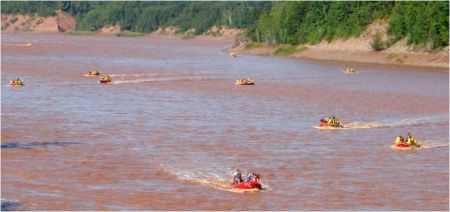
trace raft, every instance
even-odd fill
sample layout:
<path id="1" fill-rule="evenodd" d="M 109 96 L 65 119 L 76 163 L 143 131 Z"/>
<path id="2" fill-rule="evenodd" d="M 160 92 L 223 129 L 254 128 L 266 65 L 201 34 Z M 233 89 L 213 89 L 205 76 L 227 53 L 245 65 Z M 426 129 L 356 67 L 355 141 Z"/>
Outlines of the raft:
<path id="1" fill-rule="evenodd" d="M 253 80 L 245 80 L 240 79 L 236 80 L 235 84 L 238 85 L 253 85 L 255 84 Z"/>
<path id="2" fill-rule="evenodd" d="M 353 74 L 357 72 L 352 68 L 347 68 L 344 73 Z"/>
<path id="3" fill-rule="evenodd" d="M 391 146 L 392 149 L 399 150 L 406 150 L 417 149 L 421 147 L 419 146 L 415 146 L 404 143 L 399 143 L 401 144 L 395 144 Z"/>
<path id="4" fill-rule="evenodd" d="M 109 79 L 108 79 L 101 79 L 100 78 L 99 83 L 108 83 L 113 81 Z"/>
<path id="5" fill-rule="evenodd" d="M 339 124 L 339 125 L 328 124 L 330 123 L 324 119 L 321 119 L 319 123 L 318 127 L 331 128 L 342 128 L 344 127 L 342 124 L 341 125 L 339 120 L 337 120 Z"/>
<path id="6" fill-rule="evenodd" d="M 88 73 L 83 76 L 86 76 L 91 77 L 95 76 L 99 76 L 101 73 L 97 71 L 89 71 Z"/>
<path id="7" fill-rule="evenodd" d="M 9 86 L 16 86 L 16 87 L 20 86 L 24 86 L 23 82 L 22 81 L 18 81 L 18 82 L 14 80 L 13 80 L 9 82 Z"/>
<path id="8" fill-rule="evenodd" d="M 99 83 L 107 83 L 112 82 L 111 76 L 110 78 L 108 75 L 103 75 L 105 76 L 101 76 L 99 80 Z"/>
<path id="9" fill-rule="evenodd" d="M 244 182 L 232 185 L 231 186 L 232 189 L 244 189 L 242 190 L 247 189 L 262 189 L 262 185 L 259 183 L 255 181 L 252 181 L 248 182 Z"/>

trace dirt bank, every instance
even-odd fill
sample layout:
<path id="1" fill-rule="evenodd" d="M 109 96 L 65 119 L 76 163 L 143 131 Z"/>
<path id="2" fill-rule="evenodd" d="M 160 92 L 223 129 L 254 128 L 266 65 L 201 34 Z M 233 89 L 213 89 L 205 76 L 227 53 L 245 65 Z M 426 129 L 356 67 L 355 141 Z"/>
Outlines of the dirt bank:
<path id="1" fill-rule="evenodd" d="M 56 11 L 56 16 L 48 17 L 44 17 L 24 15 L 2 15 L 1 18 L 2 32 L 26 32 L 45 33 L 49 33 L 66 32 L 75 28 L 75 18 L 66 13 L 61 11 Z"/>
<path id="2" fill-rule="evenodd" d="M 401 40 L 393 45 L 389 48 L 382 51 L 374 51 L 372 47 L 372 42 L 377 34 L 381 35 L 383 41 L 387 40 L 386 30 L 388 25 L 386 21 L 379 21 L 371 24 L 361 36 L 355 38 L 343 39 L 338 39 L 331 42 L 323 41 L 314 45 L 304 45 L 297 47 L 298 51 L 286 57 L 321 60 L 329 60 L 347 62 L 367 63 L 424 67 L 429 67 L 448 70 L 449 66 L 449 51 L 448 47 L 441 51 L 435 53 L 431 53 L 424 50 L 413 49 L 406 44 L 406 39 Z M 280 47 L 277 46 L 273 47 L 265 45 L 256 45 L 252 47 L 246 46 L 243 44 L 229 50 L 231 52 L 250 54 L 273 56 L 275 51 Z"/>

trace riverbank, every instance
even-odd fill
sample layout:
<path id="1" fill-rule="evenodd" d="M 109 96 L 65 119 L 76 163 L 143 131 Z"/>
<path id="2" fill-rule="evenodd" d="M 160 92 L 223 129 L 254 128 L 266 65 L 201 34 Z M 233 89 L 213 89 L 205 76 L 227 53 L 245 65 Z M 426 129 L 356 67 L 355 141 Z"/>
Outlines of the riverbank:
<path id="1" fill-rule="evenodd" d="M 33 15 L 16 15 L 6 14 L 1 16 L 2 26 L 2 33 L 26 33 L 49 34 L 66 34 L 79 36 L 94 35 L 107 36 L 130 37 L 153 36 L 159 36 L 176 37 L 186 39 L 190 39 L 198 37 L 211 37 L 215 39 L 224 39 L 233 40 L 235 36 L 242 32 L 242 30 L 232 28 L 228 28 L 224 26 L 214 26 L 201 35 L 195 35 L 195 29 L 191 29 L 181 33 L 175 26 L 168 26 L 163 28 L 159 28 L 152 32 L 145 33 L 122 30 L 120 24 L 111 25 L 107 25 L 96 31 L 82 31 L 76 29 L 76 22 L 74 17 L 67 13 L 57 10 L 55 16 L 44 17 Z"/>
<path id="2" fill-rule="evenodd" d="M 355 63 L 378 64 L 386 65 L 407 66 L 431 68 L 442 71 L 448 71 L 449 67 L 449 58 L 448 51 L 442 51 L 437 53 L 417 52 L 403 52 L 390 50 L 382 51 L 355 51 L 346 48 L 333 50 L 321 48 L 320 46 L 306 45 L 299 47 L 295 47 L 298 51 L 292 54 L 280 57 L 317 60 L 332 61 Z M 265 47 L 251 48 L 232 48 L 228 51 L 239 54 L 247 54 L 267 56 L 277 56 L 277 52 L 281 47 L 275 47 L 263 46 Z"/>
<path id="3" fill-rule="evenodd" d="M 390 38 L 387 34 L 388 22 L 381 20 L 370 24 L 364 32 L 358 37 L 354 37 L 346 39 L 336 39 L 330 42 L 325 41 L 312 45 L 304 45 L 294 46 L 286 45 L 270 46 L 260 43 L 241 43 L 239 46 L 229 49 L 229 51 L 235 53 L 286 57 L 304 59 L 335 61 L 353 63 L 364 63 L 403 66 L 424 67 L 448 71 L 449 67 L 449 48 L 447 47 L 441 51 L 433 52 L 429 52 L 424 48 L 420 48 L 408 46 L 405 39 L 399 41 L 388 48 L 381 51 L 375 51 L 372 46 L 375 36 L 381 36 L 384 43 Z"/>

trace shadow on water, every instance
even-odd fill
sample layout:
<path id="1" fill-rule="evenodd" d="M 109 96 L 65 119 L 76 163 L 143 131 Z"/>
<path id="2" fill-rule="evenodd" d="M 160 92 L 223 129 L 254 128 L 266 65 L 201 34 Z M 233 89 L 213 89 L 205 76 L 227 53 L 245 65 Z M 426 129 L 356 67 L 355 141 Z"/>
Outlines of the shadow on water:
<path id="1" fill-rule="evenodd" d="M 7 202 L 9 201 L 3 202 L 2 200 L 1 205 L 1 211 L 15 211 L 19 210 L 20 203 L 14 202 Z"/>
<path id="2" fill-rule="evenodd" d="M 37 147 L 43 147 L 62 146 L 74 145 L 81 144 L 78 142 L 70 142 L 60 141 L 56 141 L 54 142 L 32 142 L 24 144 L 21 144 L 14 142 L 9 143 L 1 144 L 1 149 L 29 149 Z"/>

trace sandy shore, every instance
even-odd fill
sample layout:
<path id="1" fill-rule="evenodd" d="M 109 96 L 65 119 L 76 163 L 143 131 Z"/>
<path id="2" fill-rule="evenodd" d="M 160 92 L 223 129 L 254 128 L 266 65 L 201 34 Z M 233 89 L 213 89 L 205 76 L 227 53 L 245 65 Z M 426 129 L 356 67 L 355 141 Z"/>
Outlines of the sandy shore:
<path id="1" fill-rule="evenodd" d="M 448 52 L 431 53 L 421 52 L 408 52 L 378 51 L 380 52 L 372 51 L 352 51 L 347 49 L 337 50 L 324 49 L 316 46 L 307 46 L 307 49 L 285 57 L 293 58 L 319 60 L 344 62 L 353 63 L 384 64 L 382 65 L 409 66 L 431 68 L 435 70 L 445 71 L 449 71 L 449 57 Z M 228 51 L 240 54 L 248 54 L 268 56 L 273 56 L 273 54 L 277 48 L 275 47 L 265 47 L 261 48 L 246 49 L 242 48 L 233 48 Z"/>
<path id="2" fill-rule="evenodd" d="M 383 41 L 387 41 L 390 37 L 387 35 L 388 21 L 379 20 L 369 25 L 365 31 L 359 36 L 346 39 L 336 39 L 331 42 L 323 41 L 314 45 L 305 45 L 301 46 L 302 50 L 286 57 L 306 59 L 333 61 L 338 61 L 346 63 L 361 63 L 380 64 L 402 66 L 424 67 L 448 71 L 449 67 L 449 51 L 448 47 L 438 52 L 434 53 L 427 52 L 423 49 L 415 49 L 407 44 L 406 38 L 399 41 L 383 51 L 373 51 L 372 44 L 376 35 L 382 35 Z M 278 47 L 248 48 L 244 48 L 244 44 L 229 51 L 241 53 L 273 56 Z"/>

